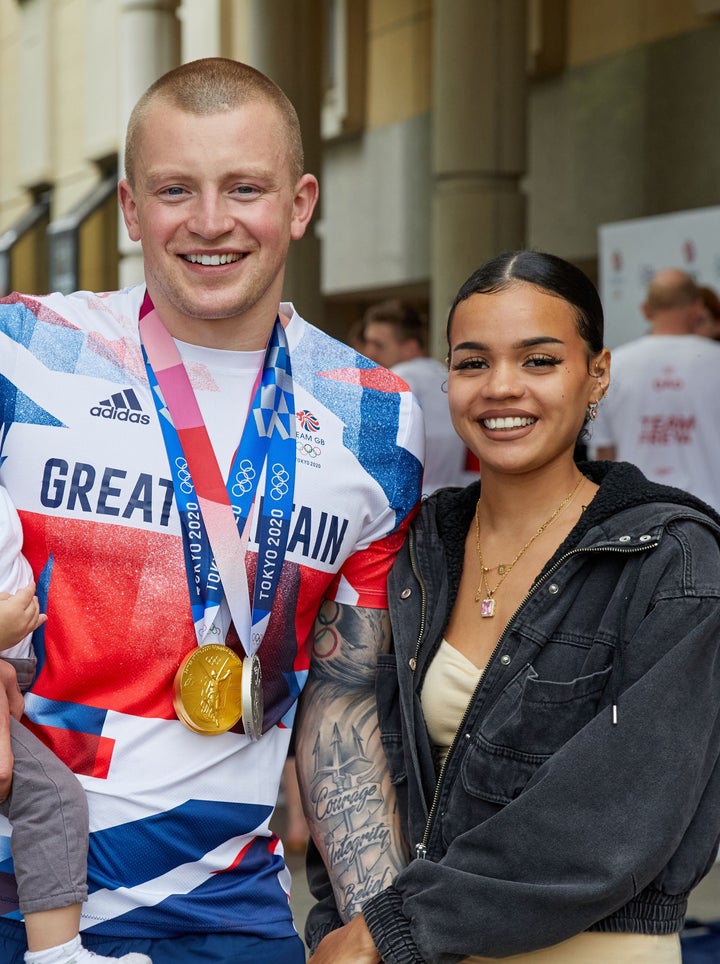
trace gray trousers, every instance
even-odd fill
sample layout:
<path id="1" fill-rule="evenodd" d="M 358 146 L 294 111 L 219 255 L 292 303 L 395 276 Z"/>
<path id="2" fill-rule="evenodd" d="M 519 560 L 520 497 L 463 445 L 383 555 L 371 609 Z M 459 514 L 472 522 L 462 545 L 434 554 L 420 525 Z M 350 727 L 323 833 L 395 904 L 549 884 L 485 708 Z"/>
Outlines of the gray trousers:
<path id="1" fill-rule="evenodd" d="M 8 818 L 12 826 L 11 849 L 17 883 L 20 909 L 22 913 L 53 909 L 84 902 L 87 895 L 88 808 L 84 790 L 74 774 L 29 730 L 15 719 L 11 719 L 11 742 L 14 758 L 12 789 L 9 798 L 0 805 L 0 813 Z"/>

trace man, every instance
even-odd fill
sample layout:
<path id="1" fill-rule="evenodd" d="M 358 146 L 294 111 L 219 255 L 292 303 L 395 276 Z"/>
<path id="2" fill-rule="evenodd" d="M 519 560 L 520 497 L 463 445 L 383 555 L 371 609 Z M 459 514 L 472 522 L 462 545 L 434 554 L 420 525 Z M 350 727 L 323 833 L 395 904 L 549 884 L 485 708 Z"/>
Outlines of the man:
<path id="1" fill-rule="evenodd" d="M 235 61 L 214 58 L 183 65 L 152 84 L 131 115 L 119 198 L 129 236 L 142 243 L 146 284 L 115 293 L 9 297 L 0 307 L 2 439 L 2 480 L 17 503 L 47 625 L 35 639 L 40 671 L 25 704 L 30 727 L 75 770 L 87 792 L 90 809 L 89 898 L 82 915 L 83 943 L 98 953 L 144 952 L 157 964 L 224 960 L 269 964 L 304 961 L 304 949 L 291 920 L 282 847 L 269 828 L 299 693 L 307 675 L 313 636 L 331 637 L 334 652 L 350 649 L 364 671 L 334 687 L 347 697 L 344 722 L 363 734 L 374 733 L 372 666 L 387 641 L 385 578 L 419 495 L 422 419 L 402 383 L 307 323 L 281 295 L 287 250 L 308 228 L 318 194 L 317 180 L 304 172 L 298 119 L 287 97 L 264 75 Z M 25 946 L 14 903 L 6 826 L 0 892 L 0 961 L 19 964 Z M 378 810 L 392 821 L 393 793 L 377 758 L 369 775 Z M 319 740 L 317 760 L 334 753 Z"/>
<path id="2" fill-rule="evenodd" d="M 695 333 L 704 311 L 701 294 L 692 277 L 678 269 L 670 268 L 659 271 L 650 282 L 643 311 L 650 324 L 649 334 L 614 350 L 612 360 L 612 379 L 607 397 L 602 403 L 592 430 L 592 446 L 596 458 L 624 460 L 634 463 L 652 480 L 682 488 L 703 499 L 716 509 L 720 509 L 720 422 L 717 398 L 717 375 L 720 364 L 720 345 Z"/>
<path id="3" fill-rule="evenodd" d="M 363 331 L 364 353 L 375 362 L 390 369 L 407 383 L 423 411 L 425 425 L 426 453 L 423 480 L 423 495 L 428 495 L 442 486 L 465 485 L 477 478 L 477 474 L 465 469 L 468 453 L 465 446 L 454 430 L 450 416 L 445 388 L 447 368 L 438 361 L 426 355 L 424 326 L 418 313 L 411 305 L 399 299 L 391 299 L 370 307 L 365 314 Z"/>

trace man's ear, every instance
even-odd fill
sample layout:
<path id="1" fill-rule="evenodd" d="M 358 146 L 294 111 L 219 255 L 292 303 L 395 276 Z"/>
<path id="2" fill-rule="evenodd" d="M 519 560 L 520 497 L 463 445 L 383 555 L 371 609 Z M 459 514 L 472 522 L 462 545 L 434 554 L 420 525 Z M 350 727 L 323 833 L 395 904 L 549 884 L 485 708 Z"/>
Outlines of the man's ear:
<path id="1" fill-rule="evenodd" d="M 319 187 L 317 179 L 312 174 L 304 174 L 298 181 L 295 187 L 295 194 L 293 204 L 293 210 L 291 222 L 291 239 L 296 240 L 302 238 L 312 217 L 319 195 Z"/>
<path id="2" fill-rule="evenodd" d="M 136 242 L 141 240 L 141 235 L 139 223 L 137 215 L 137 209 L 132 188 L 128 180 L 124 178 L 118 183 L 118 197 L 124 220 L 130 240 Z"/>

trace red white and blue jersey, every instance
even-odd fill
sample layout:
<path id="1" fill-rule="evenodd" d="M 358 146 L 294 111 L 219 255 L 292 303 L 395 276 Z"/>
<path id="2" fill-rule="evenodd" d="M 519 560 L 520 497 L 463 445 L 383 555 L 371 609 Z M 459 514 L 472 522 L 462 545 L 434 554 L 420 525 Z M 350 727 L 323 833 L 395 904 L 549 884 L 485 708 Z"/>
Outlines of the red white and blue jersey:
<path id="1" fill-rule="evenodd" d="M 146 288 L 139 286 L 115 293 L 9 297 L 0 304 L 0 478 L 18 508 L 24 531 L 24 552 L 32 566 L 47 621 L 33 636 L 39 671 L 26 701 L 26 723 L 79 776 L 90 804 L 89 901 L 83 906 L 82 929 L 108 935 L 158 937 L 191 932 L 236 931 L 268 938 L 294 934 L 287 897 L 290 882 L 279 841 L 269 829 L 298 696 L 307 677 L 314 620 L 323 598 L 361 607 L 386 607 L 386 577 L 420 494 L 423 419 L 402 381 L 302 320 L 290 305 L 282 306 L 293 368 L 297 447 L 295 495 L 286 555 L 268 629 L 260 649 L 267 732 L 254 744 L 241 731 L 206 737 L 183 726 L 173 710 L 173 682 L 182 658 L 196 646 L 180 524 L 169 463 L 138 340 L 138 314 Z M 0 819 L 0 913 L 19 920 L 9 844 L 10 826 Z M 196 349 L 190 378 L 198 396 L 218 391 L 210 351 L 207 366 L 197 360 Z M 240 439 L 247 409 L 232 406 L 223 414 L 235 446 Z M 258 547 L 251 530 L 246 561 L 251 595 Z"/>

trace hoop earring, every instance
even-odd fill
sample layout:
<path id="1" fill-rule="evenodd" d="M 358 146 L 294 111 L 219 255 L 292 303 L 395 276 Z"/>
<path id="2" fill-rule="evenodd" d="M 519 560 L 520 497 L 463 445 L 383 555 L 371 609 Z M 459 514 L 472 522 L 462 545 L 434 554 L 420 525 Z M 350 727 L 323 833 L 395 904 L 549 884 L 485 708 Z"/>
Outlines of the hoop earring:
<path id="1" fill-rule="evenodd" d="M 599 406 L 599 401 L 593 401 L 588 404 L 586 413 L 588 421 L 594 421 L 597 417 Z"/>

